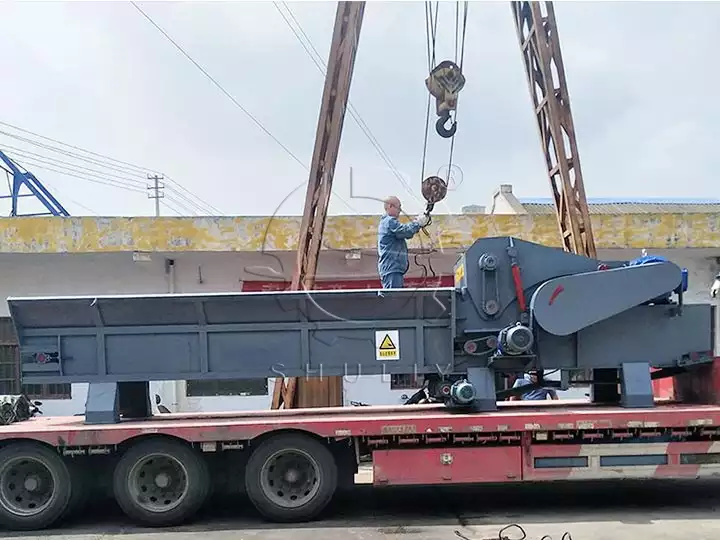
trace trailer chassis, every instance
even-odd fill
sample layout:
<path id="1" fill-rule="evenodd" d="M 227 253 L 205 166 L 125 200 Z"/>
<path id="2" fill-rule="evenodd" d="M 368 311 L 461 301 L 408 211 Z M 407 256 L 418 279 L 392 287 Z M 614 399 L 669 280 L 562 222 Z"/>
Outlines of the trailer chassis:
<path id="1" fill-rule="evenodd" d="M 51 527 L 80 508 L 93 489 L 105 487 L 132 521 L 149 526 L 173 526 L 190 520 L 213 492 L 244 491 L 260 514 L 272 522 L 300 522 L 319 517 L 338 489 L 351 486 L 361 458 L 372 459 L 374 486 L 474 484 L 622 478 L 692 478 L 720 474 L 720 406 L 667 404 L 643 411 L 558 402 L 536 405 L 514 402 L 501 405 L 496 413 L 450 413 L 441 405 L 281 410 L 266 412 L 169 415 L 102 426 L 84 424 L 82 417 L 35 418 L 0 428 L 0 523 L 11 530 L 36 530 Z"/>

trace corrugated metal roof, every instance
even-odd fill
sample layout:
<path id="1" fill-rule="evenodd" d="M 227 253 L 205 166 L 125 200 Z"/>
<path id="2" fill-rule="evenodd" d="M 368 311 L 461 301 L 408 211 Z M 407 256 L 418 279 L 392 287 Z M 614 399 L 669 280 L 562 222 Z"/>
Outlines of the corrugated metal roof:
<path id="1" fill-rule="evenodd" d="M 648 199 L 632 200 L 592 199 L 588 201 L 591 214 L 638 214 L 661 213 L 668 214 L 677 213 L 681 214 L 690 213 L 720 213 L 720 201 L 716 200 L 686 199 Z M 550 214 L 555 212 L 553 203 L 551 199 L 520 199 L 521 203 L 529 214 Z"/>

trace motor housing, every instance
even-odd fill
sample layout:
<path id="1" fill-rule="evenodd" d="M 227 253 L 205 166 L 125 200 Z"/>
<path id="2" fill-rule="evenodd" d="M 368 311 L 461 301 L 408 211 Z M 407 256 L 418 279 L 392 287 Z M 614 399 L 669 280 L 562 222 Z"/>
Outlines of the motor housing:
<path id="1" fill-rule="evenodd" d="M 450 388 L 449 396 L 453 404 L 462 405 L 471 405 L 475 399 L 477 393 L 475 387 L 464 378 L 453 383 Z"/>
<path id="2" fill-rule="evenodd" d="M 515 355 L 527 354 L 532 349 L 534 342 L 534 338 L 532 330 L 519 322 L 514 325 L 504 328 L 500 333 L 498 339 L 499 345 L 500 354 Z"/>

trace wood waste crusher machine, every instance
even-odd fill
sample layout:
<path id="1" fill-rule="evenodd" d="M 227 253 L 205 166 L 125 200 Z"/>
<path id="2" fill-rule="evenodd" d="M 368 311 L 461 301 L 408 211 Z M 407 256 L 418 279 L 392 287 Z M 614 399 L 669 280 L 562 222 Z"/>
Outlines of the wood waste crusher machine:
<path id="1" fill-rule="evenodd" d="M 713 360 L 714 305 L 682 303 L 688 284 L 687 271 L 659 257 L 644 257 L 630 261 L 601 261 L 509 237 L 480 238 L 460 257 L 455 268 L 455 288 L 111 296 L 12 298 L 7 299 L 20 344 L 23 383 L 90 383 L 84 422 L 92 424 L 119 422 L 121 417 L 141 418 L 152 415 L 148 381 L 328 376 L 418 373 L 436 382 L 432 391 L 452 409 L 493 411 L 506 390 L 496 391 L 496 374 L 521 372 L 533 368 L 560 371 L 560 381 L 543 381 L 563 389 L 576 382 L 578 373 L 591 374 L 583 383 L 592 385 L 595 402 L 614 392 L 616 403 L 629 408 L 653 406 L 652 379 L 669 376 Z"/>

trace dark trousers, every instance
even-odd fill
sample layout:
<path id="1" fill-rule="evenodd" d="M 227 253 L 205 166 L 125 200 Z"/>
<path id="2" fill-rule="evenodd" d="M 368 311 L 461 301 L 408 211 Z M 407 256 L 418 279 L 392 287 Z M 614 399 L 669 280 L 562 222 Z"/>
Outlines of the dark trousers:
<path id="1" fill-rule="evenodd" d="M 394 272 L 381 276 L 382 289 L 396 289 L 403 288 L 404 280 L 404 274 L 399 272 Z"/>

